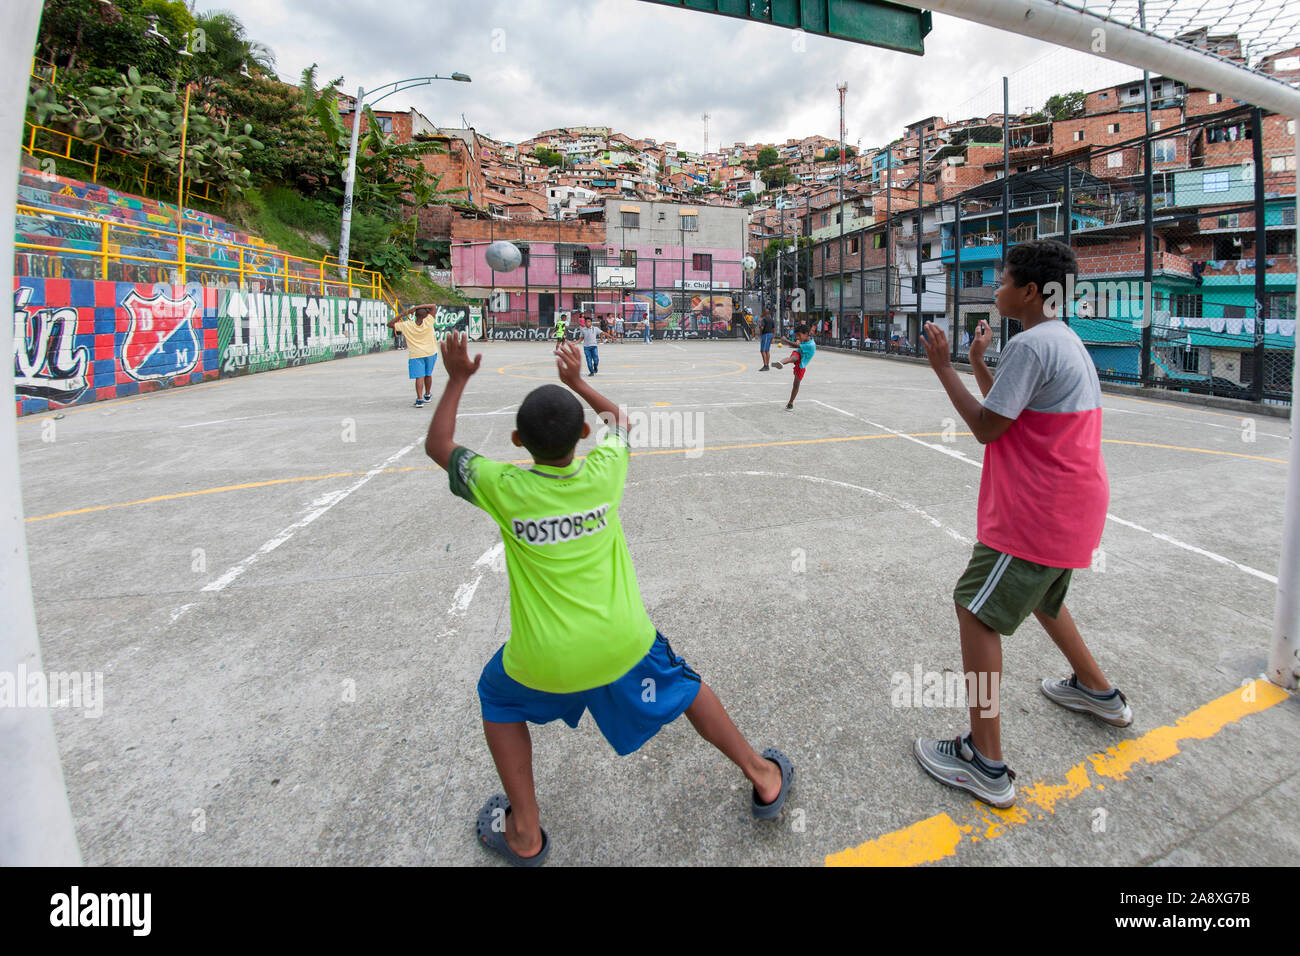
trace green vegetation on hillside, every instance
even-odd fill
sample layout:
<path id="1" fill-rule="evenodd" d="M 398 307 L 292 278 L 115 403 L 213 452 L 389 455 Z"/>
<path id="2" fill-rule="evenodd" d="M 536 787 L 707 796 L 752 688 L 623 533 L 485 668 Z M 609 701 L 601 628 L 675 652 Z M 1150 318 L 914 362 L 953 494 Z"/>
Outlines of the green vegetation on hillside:
<path id="1" fill-rule="evenodd" d="M 274 72 L 272 51 L 247 36 L 238 18 L 226 12 L 199 12 L 180 0 L 45 0 L 28 107 L 28 122 L 55 130 L 50 149 L 63 152 L 61 131 L 88 141 L 73 144 L 73 156 L 88 162 L 55 161 L 58 173 L 87 179 L 96 144 L 113 148 L 98 155 L 98 182 L 174 202 L 184 131 L 186 181 L 213 185 L 224 193 L 223 207 L 212 210 L 291 254 L 313 259 L 336 252 L 352 119 L 339 113 L 339 77 L 318 88 L 315 65 L 304 71 L 299 85 L 283 83 Z M 441 189 L 441 177 L 429 173 L 420 158 L 446 150 L 436 141 L 397 143 L 366 106 L 362 108 L 366 128 L 358 144 L 350 254 L 393 281 L 415 264 L 446 262 L 446 245 L 418 238 L 418 209 L 435 204 L 464 204 L 463 189 Z"/>

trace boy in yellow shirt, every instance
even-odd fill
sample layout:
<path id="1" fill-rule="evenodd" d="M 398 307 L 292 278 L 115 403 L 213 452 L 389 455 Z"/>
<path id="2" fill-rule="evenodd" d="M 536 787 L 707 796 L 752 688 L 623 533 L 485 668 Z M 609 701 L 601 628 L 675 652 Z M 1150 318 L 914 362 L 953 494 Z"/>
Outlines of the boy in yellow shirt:
<path id="1" fill-rule="evenodd" d="M 417 306 L 397 316 L 387 323 L 388 327 L 404 335 L 408 346 L 408 377 L 415 382 L 416 396 L 414 407 L 421 408 L 431 400 L 432 374 L 437 358 L 438 348 L 431 308 L 427 306 Z M 414 321 L 402 317 L 414 311 Z"/>

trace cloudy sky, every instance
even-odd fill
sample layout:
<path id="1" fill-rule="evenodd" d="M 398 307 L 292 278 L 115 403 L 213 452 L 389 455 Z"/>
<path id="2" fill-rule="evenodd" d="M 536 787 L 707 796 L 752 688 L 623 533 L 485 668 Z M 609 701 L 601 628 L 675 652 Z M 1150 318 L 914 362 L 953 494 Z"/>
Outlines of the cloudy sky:
<path id="1" fill-rule="evenodd" d="M 440 82 L 387 98 L 385 109 L 416 108 L 439 125 L 460 126 L 462 116 L 480 132 L 514 142 L 551 127 L 605 124 L 630 135 L 677 141 L 681 148 L 701 150 L 705 128 L 700 114 L 709 112 L 709 143 L 776 141 L 813 134 L 838 136 L 838 82 L 847 82 L 846 142 L 872 148 L 901 135 L 903 124 L 934 114 L 954 120 L 1002 109 L 1001 75 L 1011 73 L 1011 110 L 1040 106 L 1051 93 L 1121 82 L 1135 75 L 1130 68 L 937 14 L 922 57 L 808 35 L 800 51 L 793 31 L 634 0 L 221 0 L 221 6 L 240 16 L 250 37 L 272 48 L 280 75 L 295 79 L 303 68 L 317 62 L 323 81 L 343 74 L 348 89 L 376 87 L 405 77 L 459 71 L 472 75 L 472 84 Z"/>

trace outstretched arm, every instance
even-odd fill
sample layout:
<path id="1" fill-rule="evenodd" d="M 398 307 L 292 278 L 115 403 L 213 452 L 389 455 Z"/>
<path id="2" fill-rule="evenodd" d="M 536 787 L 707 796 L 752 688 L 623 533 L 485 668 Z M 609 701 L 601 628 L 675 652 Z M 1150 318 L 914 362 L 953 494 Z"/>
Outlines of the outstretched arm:
<path id="1" fill-rule="evenodd" d="M 582 354 L 576 345 L 570 342 L 563 342 L 556 350 L 560 381 L 590 405 L 604 423 L 612 427 L 628 429 L 628 422 L 625 411 L 597 391 L 581 375 L 583 362 Z"/>
<path id="2" fill-rule="evenodd" d="M 969 352 L 969 356 L 975 378 L 982 395 L 987 397 L 993 385 L 993 376 L 983 357 L 991 341 L 991 330 L 987 322 L 981 320 L 971 341 Z"/>
<path id="3" fill-rule="evenodd" d="M 452 453 L 455 449 L 454 431 L 459 402 L 469 378 L 480 368 L 482 354 L 476 355 L 472 362 L 468 357 L 466 333 L 451 331 L 440 345 L 448 380 L 429 427 L 425 444 L 426 454 L 445 470 L 448 469 Z"/>
<path id="4" fill-rule="evenodd" d="M 1010 426 L 1015 419 L 1006 418 L 990 411 L 970 392 L 951 364 L 948 341 L 944 332 L 937 324 L 929 322 L 925 324 L 926 335 L 922 340 L 930 363 L 954 406 L 973 434 L 984 445 L 999 438 Z"/>

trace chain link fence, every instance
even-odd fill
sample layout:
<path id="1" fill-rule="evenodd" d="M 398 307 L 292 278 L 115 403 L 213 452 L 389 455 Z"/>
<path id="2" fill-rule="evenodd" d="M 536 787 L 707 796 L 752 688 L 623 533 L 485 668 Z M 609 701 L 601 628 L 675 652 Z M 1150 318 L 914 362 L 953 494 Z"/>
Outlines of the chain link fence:
<path id="1" fill-rule="evenodd" d="M 1216 95 L 1194 90 L 1153 110 L 1150 136 L 1141 106 L 1053 125 L 1052 158 L 1021 164 L 1023 171 L 960 191 L 949 185 L 949 160 L 966 155 L 949 145 L 924 181 L 927 201 L 920 212 L 906 209 L 845 236 L 844 268 L 840 268 L 839 236 L 819 240 L 803 255 L 804 287 L 815 304 L 808 317 L 820 345 L 922 356 L 921 322 L 935 321 L 948 330 L 955 359 L 967 361 L 971 338 L 981 321 L 989 323 L 993 338 L 985 358 L 991 366 L 1020 326 L 996 309 L 1004 235 L 1011 245 L 1038 238 L 1066 242 L 1078 256 L 1078 272 L 1060 297 L 1065 318 L 1088 348 L 1101 380 L 1272 403 L 1290 404 L 1296 321 L 1296 163 L 1293 120 L 1242 106 L 1225 107 Z"/>

